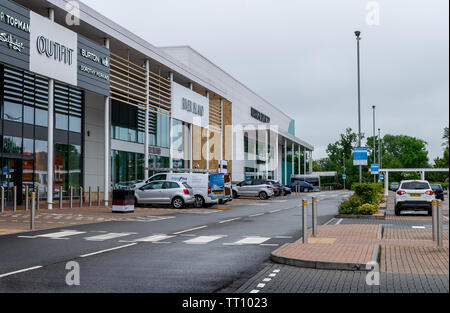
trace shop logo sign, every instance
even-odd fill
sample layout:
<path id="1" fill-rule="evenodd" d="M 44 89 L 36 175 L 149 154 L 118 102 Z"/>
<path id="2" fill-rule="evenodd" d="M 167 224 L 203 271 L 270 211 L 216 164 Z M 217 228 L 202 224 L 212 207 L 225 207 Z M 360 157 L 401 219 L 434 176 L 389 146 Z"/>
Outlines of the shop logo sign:
<path id="1" fill-rule="evenodd" d="M 21 53 L 24 48 L 24 43 L 20 42 L 16 39 L 15 39 L 13 35 L 5 33 L 0 33 L 0 42 L 5 42 L 9 48 L 10 48 Z"/>
<path id="2" fill-rule="evenodd" d="M 1 11 L 0 14 L 0 20 L 5 23 L 13 27 L 23 31 L 27 33 L 30 33 L 30 24 L 22 21 L 19 19 L 9 15 Z"/>
<path id="3" fill-rule="evenodd" d="M 55 61 L 62 62 L 65 64 L 72 65 L 73 61 L 73 54 L 74 50 L 70 48 L 49 39 L 43 36 L 37 36 L 37 50 L 41 55 L 45 54 L 49 58 L 53 57 Z"/>
<path id="4" fill-rule="evenodd" d="M 97 55 L 84 49 L 81 49 L 81 56 L 94 62 L 102 65 L 106 67 L 109 67 L 109 61 L 108 57 L 102 58 L 101 58 Z"/>
<path id="5" fill-rule="evenodd" d="M 185 98 L 183 98 L 182 101 L 183 110 L 188 111 L 186 112 L 191 112 L 196 115 L 203 117 L 204 113 L 204 108 L 203 106 L 189 100 Z"/>
<path id="6" fill-rule="evenodd" d="M 269 124 L 271 120 L 270 117 L 269 117 L 264 114 L 253 108 L 251 108 L 251 116 L 255 119 L 263 123 L 265 123 Z"/>

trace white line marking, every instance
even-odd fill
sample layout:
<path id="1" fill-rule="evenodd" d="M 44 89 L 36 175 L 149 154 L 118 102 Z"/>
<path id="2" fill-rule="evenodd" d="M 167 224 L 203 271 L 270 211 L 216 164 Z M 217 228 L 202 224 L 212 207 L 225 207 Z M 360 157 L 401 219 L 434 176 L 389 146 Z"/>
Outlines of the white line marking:
<path id="1" fill-rule="evenodd" d="M 280 273 L 280 271 L 281 270 L 277 269 L 272 272 L 274 273 Z"/>
<path id="2" fill-rule="evenodd" d="M 273 279 L 269 278 L 266 278 L 262 281 L 265 282 L 269 282 Z"/>
<path id="3" fill-rule="evenodd" d="M 257 288 L 261 288 L 260 289 L 265 287 L 267 285 L 262 283 L 260 284 L 259 285 L 258 283 Z"/>
<path id="4" fill-rule="evenodd" d="M 136 233 L 108 233 L 106 234 L 89 237 L 87 237 L 83 238 L 88 241 L 104 241 L 108 240 L 113 239 L 124 237 L 135 234 L 138 234 Z"/>
<path id="5" fill-rule="evenodd" d="M 340 219 L 340 221 L 339 219 L 335 225 L 340 225 L 343 221 L 343 219 Z"/>
<path id="6" fill-rule="evenodd" d="M 186 230 L 179 232 L 173 234 L 177 235 L 182 234 L 187 232 L 191 232 L 192 231 L 206 228 L 208 226 L 203 226 L 199 227 Z"/>
<path id="7" fill-rule="evenodd" d="M 272 213 L 277 213 L 281 211 L 281 209 L 277 210 L 276 210 L 269 212 Z"/>
<path id="8" fill-rule="evenodd" d="M 155 235 L 147 237 L 146 237 L 134 240 L 134 242 L 150 242 L 154 243 L 159 242 L 163 240 L 166 240 L 174 237 L 176 236 L 162 235 Z"/>
<path id="9" fill-rule="evenodd" d="M 100 254 L 125 248 L 136 245 L 138 243 L 132 243 L 130 244 L 113 248 L 100 251 L 88 254 L 82 255 L 79 257 L 84 258 Z"/>
<path id="10" fill-rule="evenodd" d="M 271 239 L 270 237 L 248 237 L 234 243 L 236 245 L 247 245 L 258 244 L 262 244 L 267 241 Z"/>
<path id="11" fill-rule="evenodd" d="M 280 245 L 278 244 L 261 244 L 260 246 L 274 247 L 278 247 Z"/>
<path id="12" fill-rule="evenodd" d="M 251 294 L 255 294 L 260 292 L 260 290 L 254 290 L 250 291 Z"/>
<path id="13" fill-rule="evenodd" d="M 53 233 L 41 235 L 35 236 L 41 238 L 42 238 L 61 239 L 70 236 L 84 234 L 87 232 L 73 231 L 68 230 L 66 231 L 62 231 L 57 233 Z"/>
<path id="14" fill-rule="evenodd" d="M 264 213 L 260 213 L 258 214 L 251 215 L 248 217 L 256 217 L 261 216 L 266 214 Z"/>
<path id="15" fill-rule="evenodd" d="M 277 239 L 291 239 L 294 237 L 290 236 L 277 236 L 273 238 Z"/>
<path id="16" fill-rule="evenodd" d="M 234 221 L 239 220 L 242 218 L 240 217 L 238 218 L 230 219 L 228 220 L 220 221 L 219 224 L 222 224 Z"/>
<path id="17" fill-rule="evenodd" d="M 426 227 L 424 226 L 414 226 L 411 228 L 416 229 L 426 229 Z"/>
<path id="18" fill-rule="evenodd" d="M 278 275 L 273 273 L 268 275 L 270 276 L 268 277 L 272 277 L 272 278 L 277 276 Z"/>
<path id="19" fill-rule="evenodd" d="M 184 243 L 189 244 L 206 244 L 222 238 L 224 238 L 224 236 L 201 236 L 185 241 L 184 242 Z"/>
<path id="20" fill-rule="evenodd" d="M 323 225 L 328 225 L 332 223 L 335 219 L 336 218 L 333 218 L 326 223 Z"/>
<path id="21" fill-rule="evenodd" d="M 1 273 L 0 278 L 2 278 L 13 275 L 21 273 L 30 271 L 35 270 L 43 267 L 41 266 L 35 266 L 37 267 L 26 268 L 28 269 L 19 270 L 17 271 L 4 274 L 2 274 Z"/>

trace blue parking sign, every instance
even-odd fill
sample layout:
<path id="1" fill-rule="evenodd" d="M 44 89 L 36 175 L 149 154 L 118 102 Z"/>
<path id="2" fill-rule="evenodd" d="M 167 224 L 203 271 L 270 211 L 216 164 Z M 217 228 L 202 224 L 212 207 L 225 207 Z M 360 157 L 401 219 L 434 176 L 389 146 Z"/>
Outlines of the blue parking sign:
<path id="1" fill-rule="evenodd" d="M 379 164 L 372 164 L 371 167 L 371 172 L 373 175 L 377 175 L 379 174 L 380 166 Z"/>
<path id="2" fill-rule="evenodd" d="M 344 173 L 342 177 L 344 181 L 345 180 L 347 179 L 347 175 L 345 174 Z"/>
<path id="3" fill-rule="evenodd" d="M 353 150 L 354 166 L 367 166 L 368 164 L 368 148 L 366 147 L 354 147 Z"/>
<path id="4" fill-rule="evenodd" d="M 384 174 L 380 174 L 380 179 L 383 180 L 384 180 Z"/>

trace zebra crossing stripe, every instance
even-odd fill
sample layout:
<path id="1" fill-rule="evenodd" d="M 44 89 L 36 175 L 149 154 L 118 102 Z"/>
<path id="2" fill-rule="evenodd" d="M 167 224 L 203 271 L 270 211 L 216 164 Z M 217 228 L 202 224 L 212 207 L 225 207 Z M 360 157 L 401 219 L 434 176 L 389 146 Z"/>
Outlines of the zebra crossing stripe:
<path id="1" fill-rule="evenodd" d="M 135 234 L 137 233 L 108 233 L 106 234 L 89 237 L 85 237 L 84 239 L 90 241 L 102 241 L 119 238 L 124 237 Z"/>
<path id="2" fill-rule="evenodd" d="M 66 230 L 68 231 L 63 231 L 55 233 L 51 233 L 42 235 L 34 236 L 37 238 L 41 238 L 60 239 L 66 239 L 66 237 L 78 235 L 87 233 L 85 232 L 78 231 L 74 231 Z"/>
<path id="3" fill-rule="evenodd" d="M 201 236 L 185 241 L 184 242 L 184 243 L 189 244 L 206 244 L 215 241 L 219 239 L 224 238 L 224 236 Z"/>
<path id="4" fill-rule="evenodd" d="M 176 236 L 162 235 L 155 235 L 147 237 L 146 237 L 134 240 L 134 242 L 150 242 L 150 243 L 154 242 L 158 242 L 169 239 L 174 237 Z"/>
<path id="5" fill-rule="evenodd" d="M 229 245 L 256 245 L 261 244 L 271 239 L 270 237 L 247 237 L 234 243 Z"/>

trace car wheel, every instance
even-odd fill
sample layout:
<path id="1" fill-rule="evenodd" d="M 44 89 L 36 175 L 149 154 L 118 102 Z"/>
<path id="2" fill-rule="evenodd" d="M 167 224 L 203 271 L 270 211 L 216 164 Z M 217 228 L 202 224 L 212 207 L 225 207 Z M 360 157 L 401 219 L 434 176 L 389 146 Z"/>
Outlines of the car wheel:
<path id="1" fill-rule="evenodd" d="M 401 214 L 401 209 L 397 206 L 395 209 L 395 214 L 396 216 L 400 216 Z"/>
<path id="2" fill-rule="evenodd" d="M 428 216 L 432 216 L 433 214 L 432 213 L 432 209 L 428 209 L 427 212 L 428 210 Z"/>
<path id="3" fill-rule="evenodd" d="M 266 192 L 260 192 L 259 195 L 259 199 L 261 200 L 265 200 L 269 197 L 268 196 Z"/>
<path id="4" fill-rule="evenodd" d="M 137 198 L 135 197 L 134 199 L 135 207 L 139 207 L 140 205 Z"/>
<path id="5" fill-rule="evenodd" d="M 203 208 L 205 206 L 205 202 L 204 198 L 200 196 L 196 196 L 195 198 L 194 205 L 195 208 Z"/>
<path id="6" fill-rule="evenodd" d="M 238 193 L 235 191 L 233 191 L 232 194 L 233 198 L 235 199 L 239 198 Z"/>
<path id="7" fill-rule="evenodd" d="M 173 198 L 172 205 L 175 209 L 182 209 L 184 207 L 184 203 L 183 199 L 182 199 L 178 197 L 174 199 Z"/>

